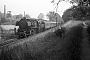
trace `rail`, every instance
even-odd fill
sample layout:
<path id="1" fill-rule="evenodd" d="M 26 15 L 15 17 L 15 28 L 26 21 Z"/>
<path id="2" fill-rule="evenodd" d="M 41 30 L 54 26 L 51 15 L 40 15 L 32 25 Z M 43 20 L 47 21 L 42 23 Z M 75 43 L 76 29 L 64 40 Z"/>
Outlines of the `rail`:
<path id="1" fill-rule="evenodd" d="M 15 38 L 14 39 L 10 39 L 2 42 L 0 42 L 0 49 L 6 46 L 19 42 L 24 40 L 27 39 L 27 38 L 19 39 Z M 52 32 L 53 32 L 58 29 L 58 26 L 55 26 L 51 28 L 52 29 L 46 30 L 47 31 Z M 29 37 L 28 38 L 32 38 L 33 36 L 40 35 L 43 33 L 45 33 L 45 31 L 44 32 L 43 32 L 36 34 L 33 35 Z"/>

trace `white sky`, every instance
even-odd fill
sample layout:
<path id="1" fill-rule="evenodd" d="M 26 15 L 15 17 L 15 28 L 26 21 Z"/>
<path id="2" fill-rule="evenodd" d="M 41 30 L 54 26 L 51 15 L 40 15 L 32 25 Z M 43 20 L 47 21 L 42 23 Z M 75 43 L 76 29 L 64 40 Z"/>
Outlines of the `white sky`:
<path id="1" fill-rule="evenodd" d="M 3 12 L 4 12 L 4 5 L 6 5 L 6 11 L 12 11 L 13 16 L 15 14 L 21 14 L 19 13 L 24 14 L 24 10 L 26 13 L 27 14 L 28 14 L 32 17 L 38 18 L 36 17 L 40 14 L 38 13 L 44 13 L 46 15 L 48 12 L 53 10 L 55 6 L 52 5 L 54 4 L 50 2 L 53 0 L 0 0 L 0 11 Z M 58 12 L 61 16 L 63 14 L 64 10 L 66 10 L 69 6 L 70 8 L 71 4 L 67 2 L 68 3 L 63 2 L 60 2 L 58 10 L 60 12 Z"/>

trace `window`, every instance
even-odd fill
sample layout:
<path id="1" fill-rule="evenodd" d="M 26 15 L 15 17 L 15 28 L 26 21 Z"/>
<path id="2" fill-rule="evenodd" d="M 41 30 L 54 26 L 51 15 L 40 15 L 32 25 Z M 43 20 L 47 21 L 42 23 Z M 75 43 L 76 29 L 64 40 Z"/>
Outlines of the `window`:
<path id="1" fill-rule="evenodd" d="M 29 27 L 30 25 L 31 27 L 31 22 L 27 22 Z"/>

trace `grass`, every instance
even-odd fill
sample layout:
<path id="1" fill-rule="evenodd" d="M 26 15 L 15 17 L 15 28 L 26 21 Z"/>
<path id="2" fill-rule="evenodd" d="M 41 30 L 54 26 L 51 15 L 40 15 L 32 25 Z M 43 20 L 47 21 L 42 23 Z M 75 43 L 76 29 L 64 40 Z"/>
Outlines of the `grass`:
<path id="1" fill-rule="evenodd" d="M 16 36 L 12 30 L 2 30 L 0 34 L 1 35 L 1 39 L 0 42 L 1 42 L 11 39 L 16 38 Z"/>
<path id="2" fill-rule="evenodd" d="M 1 54 L 6 54 L 4 55 L 3 56 L 1 60 L 3 59 L 10 60 L 10 56 L 11 57 L 11 59 L 17 60 L 16 59 L 18 60 L 19 59 L 23 60 L 22 59 L 27 60 L 34 58 L 32 59 L 36 59 L 42 56 L 43 53 L 48 52 L 45 50 L 52 48 L 53 46 L 54 45 L 58 43 L 59 41 L 58 37 L 57 39 L 58 39 L 56 42 L 55 38 L 56 40 L 55 35 L 55 34 L 49 31 L 47 34 L 45 31 L 43 35 L 41 32 L 42 36 L 38 36 L 40 35 L 36 36 L 38 35 L 34 36 L 33 38 L 33 35 L 30 39 L 29 37 L 25 42 L 25 40 L 21 42 L 19 42 L 15 44 L 9 45 L 11 46 L 5 47 L 4 51 L 3 49 Z M 12 55 L 14 54 L 14 56 L 11 56 Z M 53 36 L 53 40 L 52 38 Z M 30 57 L 31 55 L 31 58 Z M 15 57 L 17 58 L 14 58 Z"/>
<path id="3" fill-rule="evenodd" d="M 18 42 L 14 44 L 9 45 L 0 49 L 1 53 L 0 51 L 0 60 L 57 60 L 55 59 L 59 60 L 63 59 L 61 60 L 72 60 L 74 59 L 79 60 L 79 56 L 80 50 L 79 51 L 80 46 L 81 45 L 79 45 L 82 39 L 82 33 L 81 35 L 82 31 L 82 27 L 78 26 L 75 27 L 71 28 L 66 35 L 65 38 L 60 38 L 58 35 L 58 38 L 55 32 L 54 34 L 55 29 L 51 29 L 47 31 L 34 36 L 32 36 L 28 38 L 23 40 L 23 41 Z"/>

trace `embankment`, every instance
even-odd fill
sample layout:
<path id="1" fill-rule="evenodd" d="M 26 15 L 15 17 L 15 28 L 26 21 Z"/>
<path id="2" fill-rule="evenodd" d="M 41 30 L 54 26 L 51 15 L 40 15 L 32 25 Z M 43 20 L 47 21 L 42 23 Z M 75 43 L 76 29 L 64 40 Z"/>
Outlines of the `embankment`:
<path id="1" fill-rule="evenodd" d="M 71 28 L 70 29 L 67 34 L 66 34 L 64 38 L 61 38 L 55 34 L 56 29 L 57 29 L 56 27 L 51 29 L 44 32 L 30 37 L 26 39 L 23 39 L 22 41 L 12 44 L 6 46 L 1 48 L 0 46 L 0 60 L 80 60 L 79 55 L 80 57 L 80 51 L 79 47 L 80 49 L 80 45 L 82 38 L 82 32 L 83 28 L 80 26 L 75 26 Z"/>

